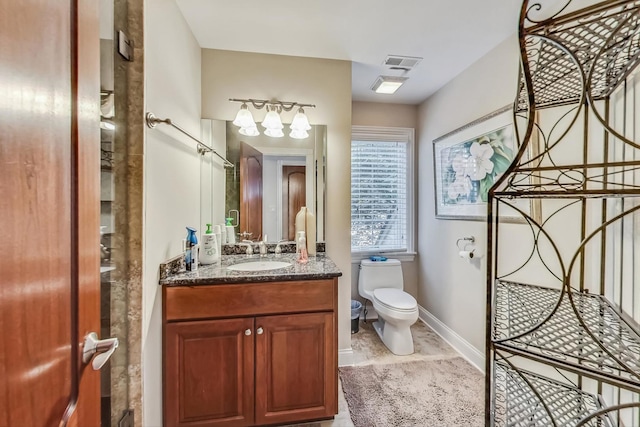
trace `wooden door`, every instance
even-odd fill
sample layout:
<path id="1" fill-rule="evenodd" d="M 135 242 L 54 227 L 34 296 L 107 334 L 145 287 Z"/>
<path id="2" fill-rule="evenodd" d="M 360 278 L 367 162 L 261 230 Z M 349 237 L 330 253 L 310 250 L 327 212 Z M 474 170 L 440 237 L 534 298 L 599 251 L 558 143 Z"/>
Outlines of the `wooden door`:
<path id="1" fill-rule="evenodd" d="M 0 0 L 0 182 L 0 343 L 0 426 L 51 426 L 64 425 L 95 426 L 100 424 L 99 373 L 81 363 L 81 344 L 86 333 L 99 329 L 99 46 L 97 2 L 89 0 L 61 1 L 31 0 L 27 3 L 13 0 Z"/>
<path id="2" fill-rule="evenodd" d="M 256 397 L 255 415 L 257 424 L 282 423 L 333 417 L 337 412 L 337 373 L 333 313 L 319 313 L 262 317 L 256 318 Z"/>
<path id="3" fill-rule="evenodd" d="M 283 227 L 284 238 L 295 242 L 295 218 L 301 207 L 306 206 L 306 166 L 283 166 L 282 171 L 283 217 L 284 222 Z"/>
<path id="4" fill-rule="evenodd" d="M 230 319 L 169 323 L 165 325 L 164 378 L 164 418 L 165 426 L 244 426 L 253 424 L 254 414 L 254 347 L 253 318 Z"/>
<path id="5" fill-rule="evenodd" d="M 246 232 L 250 234 L 249 240 L 257 240 L 262 238 L 262 198 L 263 193 L 262 178 L 262 173 L 263 157 L 262 153 L 248 144 L 242 142 L 240 152 L 240 233 Z"/>

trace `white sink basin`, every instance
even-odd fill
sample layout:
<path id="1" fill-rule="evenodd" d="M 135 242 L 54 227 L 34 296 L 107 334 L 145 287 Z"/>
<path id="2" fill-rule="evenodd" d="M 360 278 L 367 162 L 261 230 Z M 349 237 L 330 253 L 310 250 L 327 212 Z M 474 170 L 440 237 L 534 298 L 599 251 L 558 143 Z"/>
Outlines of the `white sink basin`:
<path id="1" fill-rule="evenodd" d="M 247 271 L 251 272 L 256 271 L 273 270 L 288 267 L 292 264 L 288 262 L 276 261 L 252 261 L 250 262 L 245 262 L 232 265 L 227 267 L 228 270 L 237 271 Z"/>

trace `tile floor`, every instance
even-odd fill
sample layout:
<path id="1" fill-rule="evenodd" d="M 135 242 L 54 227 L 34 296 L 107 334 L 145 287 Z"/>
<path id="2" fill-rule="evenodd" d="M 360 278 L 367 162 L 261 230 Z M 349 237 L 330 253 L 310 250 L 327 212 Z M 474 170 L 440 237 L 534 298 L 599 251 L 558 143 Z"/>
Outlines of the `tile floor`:
<path id="1" fill-rule="evenodd" d="M 371 325 L 371 321 L 364 323 L 361 319 L 358 333 L 353 334 L 351 343 L 354 354 L 354 366 L 361 366 L 375 364 L 387 364 L 408 362 L 422 360 L 433 360 L 459 357 L 460 355 L 431 329 L 419 320 L 411 327 L 414 343 L 415 352 L 411 355 L 405 356 L 397 356 L 390 352 L 382 343 Z M 339 384 L 338 401 L 339 411 L 333 420 L 294 425 L 296 427 L 353 427 L 348 408 L 340 382 Z"/>

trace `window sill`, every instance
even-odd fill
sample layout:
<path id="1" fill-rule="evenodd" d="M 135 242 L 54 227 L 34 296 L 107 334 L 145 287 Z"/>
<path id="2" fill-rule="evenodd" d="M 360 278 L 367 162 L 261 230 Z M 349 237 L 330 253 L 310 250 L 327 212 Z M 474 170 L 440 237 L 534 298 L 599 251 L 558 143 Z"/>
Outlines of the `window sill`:
<path id="1" fill-rule="evenodd" d="M 397 259 L 403 262 L 413 262 L 417 253 L 415 252 L 388 253 L 382 254 L 378 253 L 351 253 L 351 264 L 359 264 L 362 259 L 366 259 L 373 255 L 379 255 L 384 256 L 388 258 Z"/>

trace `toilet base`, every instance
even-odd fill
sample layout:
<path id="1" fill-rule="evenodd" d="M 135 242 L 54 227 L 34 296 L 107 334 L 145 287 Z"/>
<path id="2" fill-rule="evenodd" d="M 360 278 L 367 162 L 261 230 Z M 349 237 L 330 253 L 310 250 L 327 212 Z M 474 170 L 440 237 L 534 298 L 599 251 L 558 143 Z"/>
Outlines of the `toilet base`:
<path id="1" fill-rule="evenodd" d="M 397 355 L 409 355 L 414 353 L 414 346 L 412 336 L 409 325 L 399 328 L 379 317 L 378 321 L 373 322 L 373 327 L 384 344 L 391 352 Z"/>

